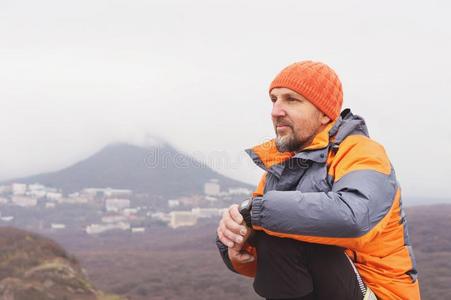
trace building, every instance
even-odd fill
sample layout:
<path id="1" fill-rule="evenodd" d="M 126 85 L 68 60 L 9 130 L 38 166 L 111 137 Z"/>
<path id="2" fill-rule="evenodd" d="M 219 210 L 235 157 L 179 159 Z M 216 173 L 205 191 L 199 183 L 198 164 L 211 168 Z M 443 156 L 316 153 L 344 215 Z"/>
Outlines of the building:
<path id="1" fill-rule="evenodd" d="M 193 208 L 191 212 L 199 218 L 209 218 L 218 217 L 222 215 L 223 211 L 223 209 L 213 208 Z"/>
<path id="2" fill-rule="evenodd" d="M 37 205 L 37 200 L 38 199 L 25 196 L 13 196 L 11 199 L 12 204 L 23 207 L 33 207 Z"/>
<path id="3" fill-rule="evenodd" d="M 156 212 L 158 213 L 154 213 L 150 214 L 150 217 L 155 220 L 163 221 L 164 222 L 168 222 L 168 224 L 171 220 L 171 216 L 172 215 L 161 212 Z M 149 213 L 148 214 L 149 216 Z"/>
<path id="4" fill-rule="evenodd" d="M 220 186 L 217 179 L 213 179 L 204 184 L 204 193 L 207 195 L 212 196 L 219 195 L 220 193 Z"/>
<path id="5" fill-rule="evenodd" d="M 130 207 L 130 200 L 126 199 L 116 198 L 112 198 L 114 199 L 106 199 L 105 202 L 105 208 L 107 212 L 117 212 Z"/>
<path id="6" fill-rule="evenodd" d="M 176 228 L 184 226 L 192 226 L 197 224 L 197 216 L 190 211 L 173 211 L 169 213 L 171 218 L 170 221 L 169 226 L 175 229 Z"/>
<path id="7" fill-rule="evenodd" d="M 216 197 L 208 196 L 209 195 L 205 196 L 205 200 L 209 201 L 210 202 L 217 202 L 218 200 Z"/>
<path id="8" fill-rule="evenodd" d="M 173 208 L 178 206 L 180 205 L 180 201 L 175 199 L 170 199 L 172 200 L 168 200 L 168 206 L 169 208 Z"/>
<path id="9" fill-rule="evenodd" d="M 82 190 L 81 193 L 82 194 L 86 196 L 91 199 L 98 197 L 100 197 L 104 196 L 103 189 L 99 188 L 86 188 Z"/>
<path id="10" fill-rule="evenodd" d="M 28 185 L 28 190 L 31 191 L 45 191 L 46 187 L 45 186 L 41 184 L 35 183 L 36 184 L 32 184 Z"/>
<path id="11" fill-rule="evenodd" d="M 129 197 L 132 195 L 132 191 L 127 189 L 119 189 L 105 188 L 103 192 L 105 197 Z"/>
<path id="12" fill-rule="evenodd" d="M 79 196 L 77 197 L 73 197 L 63 198 L 59 199 L 58 203 L 76 204 L 87 204 L 88 202 L 89 201 L 87 197 Z"/>
<path id="13" fill-rule="evenodd" d="M 4 194 L 11 193 L 12 191 L 12 189 L 10 185 L 0 185 L 0 194 Z"/>
<path id="14" fill-rule="evenodd" d="M 251 189 L 250 191 L 249 189 L 236 187 L 237 188 L 229 188 L 228 190 L 228 194 L 233 195 L 246 195 L 250 196 L 252 193 Z"/>
<path id="15" fill-rule="evenodd" d="M 117 198 L 122 197 L 124 198 L 129 197 L 133 194 L 132 190 L 126 189 L 114 189 L 109 187 L 107 188 L 86 188 L 81 191 L 81 193 L 90 197 L 90 198 L 99 197 L 104 197 L 106 198 L 115 197 Z"/>
<path id="16" fill-rule="evenodd" d="M 132 233 L 143 233 L 145 232 L 145 228 L 143 227 L 132 227 L 131 230 Z"/>
<path id="17" fill-rule="evenodd" d="M 86 233 L 89 234 L 97 234 L 112 230 L 130 230 L 130 223 L 120 222 L 119 223 L 103 224 L 92 224 L 86 227 Z"/>
<path id="18" fill-rule="evenodd" d="M 33 197 L 38 198 L 42 198 L 46 196 L 47 192 L 44 190 L 29 190 L 26 194 Z"/>
<path id="19" fill-rule="evenodd" d="M 105 216 L 101 219 L 103 223 L 117 223 L 126 221 L 126 217 L 122 215 L 108 215 L 110 216 Z"/>
<path id="20" fill-rule="evenodd" d="M 66 227 L 66 225 L 65 224 L 57 223 L 52 223 L 51 225 L 51 229 L 58 230 L 67 228 Z"/>
<path id="21" fill-rule="evenodd" d="M 45 203 L 45 208 L 55 208 L 56 204 L 52 202 L 49 202 Z"/>
<path id="22" fill-rule="evenodd" d="M 54 192 L 47 192 L 46 194 L 46 198 L 49 200 L 58 201 L 62 199 L 63 197 L 62 193 Z"/>
<path id="23" fill-rule="evenodd" d="M 128 217 L 135 216 L 138 214 L 139 210 L 138 208 L 126 208 L 124 209 L 123 209 L 122 213 L 123 215 Z"/>
<path id="24" fill-rule="evenodd" d="M 15 219 L 14 218 L 13 216 L 3 216 L 5 217 L 0 217 L 0 220 L 5 222 L 9 222 Z"/>
<path id="25" fill-rule="evenodd" d="M 27 190 L 27 186 L 26 184 L 18 183 L 14 183 L 11 185 L 12 193 L 15 195 L 23 195 L 25 194 Z"/>
<path id="26" fill-rule="evenodd" d="M 186 196 L 177 198 L 177 202 L 178 201 L 180 205 L 193 207 L 198 206 L 203 202 L 203 197 L 196 195 L 195 195 L 188 197 Z"/>

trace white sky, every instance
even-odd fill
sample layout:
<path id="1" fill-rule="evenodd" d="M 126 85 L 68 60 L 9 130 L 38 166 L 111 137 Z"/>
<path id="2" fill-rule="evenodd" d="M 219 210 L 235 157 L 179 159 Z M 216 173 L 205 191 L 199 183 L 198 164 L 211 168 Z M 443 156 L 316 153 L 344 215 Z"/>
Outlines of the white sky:
<path id="1" fill-rule="evenodd" d="M 343 82 L 345 95 L 344 106 L 365 117 L 372 137 L 384 145 L 395 167 L 405 196 L 451 198 L 449 186 L 451 167 L 450 85 L 451 81 L 451 25 L 449 1 L 216 1 L 209 0 L 115 1 L 16 1 L 0 0 L 0 179 L 59 169 L 88 156 L 112 141 L 143 143 L 149 135 L 163 138 L 181 150 L 205 161 L 223 174 L 255 184 L 261 172 L 249 162 L 243 150 L 273 136 L 267 87 L 278 71 L 294 61 L 310 59 L 326 62 L 336 70 Z"/>

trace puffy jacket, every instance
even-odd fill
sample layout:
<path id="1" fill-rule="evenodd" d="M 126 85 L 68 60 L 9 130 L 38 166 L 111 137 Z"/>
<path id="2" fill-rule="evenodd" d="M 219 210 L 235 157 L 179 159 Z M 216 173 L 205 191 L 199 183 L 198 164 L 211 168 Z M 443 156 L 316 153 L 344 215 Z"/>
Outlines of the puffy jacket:
<path id="1" fill-rule="evenodd" d="M 252 210 L 252 222 L 254 230 L 261 230 L 270 235 L 308 242 L 340 246 L 346 248 L 346 252 L 353 261 L 365 283 L 373 290 L 379 299 L 420 299 L 419 286 L 415 261 L 408 233 L 406 217 L 402 205 L 400 189 L 392 166 L 382 146 L 369 138 L 367 128 L 363 119 L 353 114 L 348 109 L 343 111 L 339 118 L 316 136 L 311 145 L 297 153 L 281 153 L 277 151 L 274 140 L 252 148 L 247 151 L 255 163 L 266 171 L 255 192 Z M 247 276 L 255 277 L 256 261 L 244 264 L 233 262 L 227 257 L 227 247 L 218 241 L 217 243 L 226 265 L 232 270 Z M 245 248 L 255 255 L 255 249 L 248 243 Z"/>

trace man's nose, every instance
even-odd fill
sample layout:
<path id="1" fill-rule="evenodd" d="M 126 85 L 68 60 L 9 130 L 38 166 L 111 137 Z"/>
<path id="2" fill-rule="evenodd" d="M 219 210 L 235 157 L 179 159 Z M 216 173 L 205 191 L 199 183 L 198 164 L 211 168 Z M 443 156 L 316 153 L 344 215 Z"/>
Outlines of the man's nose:
<path id="1" fill-rule="evenodd" d="M 281 102 L 282 101 L 276 100 L 273 104 L 271 115 L 273 118 L 282 117 L 286 115 L 286 112 Z"/>

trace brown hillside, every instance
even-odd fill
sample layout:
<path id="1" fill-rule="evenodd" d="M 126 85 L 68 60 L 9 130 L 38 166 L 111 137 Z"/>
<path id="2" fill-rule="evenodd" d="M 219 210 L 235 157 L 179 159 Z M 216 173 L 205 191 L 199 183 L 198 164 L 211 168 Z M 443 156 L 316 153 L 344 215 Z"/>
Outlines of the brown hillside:
<path id="1" fill-rule="evenodd" d="M 447 204 L 442 205 L 420 206 L 411 207 L 407 211 L 407 215 L 409 223 L 410 236 L 411 236 L 418 267 L 422 299 L 451 299 L 451 205 Z"/>
<path id="2" fill-rule="evenodd" d="M 9 300 L 48 300 L 52 299 L 83 300 L 120 299 L 105 295 L 96 289 L 86 279 L 76 259 L 66 253 L 64 249 L 51 240 L 28 232 L 12 228 L 0 228 L 0 299 Z"/>
<path id="3" fill-rule="evenodd" d="M 154 228 L 148 232 L 136 235 L 116 233 L 92 237 L 83 235 L 54 235 L 60 242 L 80 259 L 82 264 L 95 284 L 103 290 L 127 296 L 132 300 L 171 299 L 262 299 L 252 290 L 252 280 L 235 274 L 225 268 L 214 244 L 216 224 L 212 223 L 198 226 L 174 230 L 167 228 Z M 451 236 L 449 232 L 451 225 L 451 205 L 415 206 L 407 209 L 409 228 L 418 265 L 422 299 L 451 299 Z"/>

